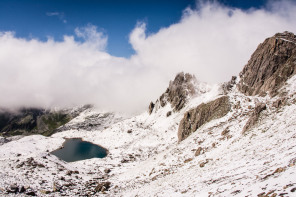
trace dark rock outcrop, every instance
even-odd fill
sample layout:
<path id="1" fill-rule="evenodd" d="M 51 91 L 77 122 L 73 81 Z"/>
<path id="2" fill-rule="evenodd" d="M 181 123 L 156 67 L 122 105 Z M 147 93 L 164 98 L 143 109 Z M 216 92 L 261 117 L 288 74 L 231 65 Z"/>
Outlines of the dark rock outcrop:
<path id="1" fill-rule="evenodd" d="M 223 90 L 226 95 L 228 91 L 229 92 L 233 87 L 236 83 L 237 76 L 236 78 L 236 76 L 232 76 L 231 80 L 230 81 L 223 84 L 222 87 Z"/>
<path id="2" fill-rule="evenodd" d="M 168 103 L 170 103 L 172 108 L 174 112 L 180 111 L 185 105 L 187 101 L 188 97 L 195 95 L 197 93 L 196 86 L 197 80 L 194 75 L 188 74 L 189 73 L 184 74 L 183 72 L 179 73 L 178 73 L 173 81 L 170 81 L 169 86 L 164 93 L 160 96 L 155 105 L 156 105 L 158 102 L 161 107 L 163 107 Z M 151 114 L 153 110 L 155 107 L 153 102 L 151 102 L 149 106 L 149 113 Z"/>
<path id="3" fill-rule="evenodd" d="M 180 123 L 178 131 L 178 140 L 181 141 L 188 137 L 191 133 L 195 132 L 199 127 L 208 122 L 214 119 L 220 118 L 224 116 L 230 111 L 231 107 L 228 96 L 223 96 L 221 97 L 220 97 L 215 100 L 205 104 L 203 103 L 198 106 L 195 108 L 190 110 L 185 113 L 183 118 Z"/>
<path id="4" fill-rule="evenodd" d="M 196 156 L 198 156 L 202 154 L 203 149 L 204 148 L 200 147 L 196 150 L 195 155 Z"/>
<path id="5" fill-rule="evenodd" d="M 259 104 L 256 104 L 255 108 L 252 113 L 251 116 L 245 125 L 242 131 L 242 134 L 245 134 L 247 130 L 248 130 L 252 127 L 257 123 L 261 112 L 266 109 L 266 104 L 262 103 L 257 103 Z"/>
<path id="6" fill-rule="evenodd" d="M 101 192 L 108 191 L 111 186 L 111 182 L 110 182 L 106 181 L 108 182 L 103 182 L 99 183 L 95 189 L 96 192 Z"/>
<path id="7" fill-rule="evenodd" d="M 289 78 L 296 73 L 296 37 L 293 33 L 287 32 L 279 33 L 272 37 L 267 39 L 262 43 L 258 47 L 254 53 L 252 54 L 251 58 L 240 74 L 240 81 L 238 85 L 238 89 L 243 93 L 249 96 L 259 95 L 263 96 L 268 93 L 272 96 L 276 95 L 279 88 L 281 88 L 287 80 Z"/>
<path id="8" fill-rule="evenodd" d="M 155 104 L 152 102 L 150 102 L 149 107 L 149 111 L 148 109 L 149 113 L 150 115 L 153 111 Z"/>
<path id="9" fill-rule="evenodd" d="M 168 102 L 170 102 L 174 111 L 179 111 L 183 108 L 187 101 L 188 96 L 192 96 L 196 94 L 195 84 L 197 81 L 194 75 L 188 74 L 189 73 L 184 74 L 183 72 L 178 74 L 177 74 L 174 80 L 170 82 L 169 86 L 166 91 L 160 98 L 162 106 L 165 105 L 165 101 L 164 97 L 166 98 Z"/>

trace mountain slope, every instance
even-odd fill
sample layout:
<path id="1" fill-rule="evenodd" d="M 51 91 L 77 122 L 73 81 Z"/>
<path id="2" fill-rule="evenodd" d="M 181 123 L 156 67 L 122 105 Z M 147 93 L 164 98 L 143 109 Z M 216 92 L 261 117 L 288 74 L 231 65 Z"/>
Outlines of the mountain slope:
<path id="1" fill-rule="evenodd" d="M 209 85 L 199 82 L 192 75 L 181 73 L 171 82 L 167 91 L 154 103 L 150 104 L 149 110 L 138 116 L 127 118 L 121 115 L 89 109 L 82 112 L 52 136 L 46 137 L 39 135 L 28 136 L 8 142 L 4 142 L 0 150 L 0 194 L 18 195 L 32 192 L 39 195 L 58 196 L 96 195 L 117 196 L 296 196 L 296 146 L 295 142 L 296 134 L 296 77 L 293 72 L 284 76 L 279 84 L 269 86 L 271 80 L 276 79 L 278 74 L 282 72 L 285 65 L 294 65 L 294 53 L 286 53 L 285 60 L 280 62 L 275 66 L 267 66 L 259 62 L 255 66 L 255 59 L 266 53 L 265 48 L 269 51 L 268 61 L 272 62 L 278 55 L 277 51 L 295 50 L 296 45 L 284 43 L 277 45 L 278 49 L 271 52 L 268 41 L 260 45 L 240 75 L 227 84 Z M 108 149 L 109 155 L 101 160 L 97 158 L 70 163 L 63 162 L 49 152 L 62 146 L 65 138 L 79 138 L 100 145 Z M 215 101 L 225 100 L 227 97 L 227 104 L 223 113 L 216 114 L 216 109 L 221 110 Z M 184 131 L 190 130 L 181 141 L 177 134 Z M 251 70 L 256 68 L 260 70 L 263 65 L 265 76 Z M 288 32 L 276 35 L 268 40 L 286 36 Z M 248 79 L 252 79 L 256 83 L 248 83 Z M 280 39 L 287 42 L 293 41 Z"/>

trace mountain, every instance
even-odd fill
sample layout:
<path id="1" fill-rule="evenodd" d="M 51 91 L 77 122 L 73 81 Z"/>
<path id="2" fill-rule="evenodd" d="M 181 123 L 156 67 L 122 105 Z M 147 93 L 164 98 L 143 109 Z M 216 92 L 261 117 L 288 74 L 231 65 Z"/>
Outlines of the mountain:
<path id="1" fill-rule="evenodd" d="M 190 74 L 180 73 L 170 82 L 167 90 L 155 101 L 151 102 L 146 112 L 134 117 L 127 117 L 121 114 L 99 111 L 91 108 L 81 111 L 77 116 L 57 130 L 58 132 L 48 137 L 40 135 L 33 135 L 22 137 L 0 138 L 0 195 L 75 196 L 194 196 L 296 196 L 296 147 L 295 143 L 296 131 L 296 99 L 295 52 L 296 48 L 295 35 L 286 31 L 267 39 L 255 51 L 239 76 L 234 76 L 229 82 L 213 85 L 203 83 Z M 62 147 L 66 138 L 79 138 L 100 145 L 108 150 L 108 156 L 101 159 L 97 158 L 67 163 L 57 158 L 50 152 Z"/>
<path id="2" fill-rule="evenodd" d="M 38 108 L 23 108 L 16 111 L 0 110 L 0 134 L 5 137 L 9 137 L 18 135 L 22 135 L 41 134 L 47 136 L 49 136 L 58 131 L 57 128 L 65 124 L 74 118 L 80 113 L 90 107 L 90 105 L 86 105 L 84 106 L 75 108 L 75 109 L 51 110 L 44 109 Z"/>
<path id="3" fill-rule="evenodd" d="M 275 96 L 277 92 L 284 84 L 289 78 L 295 74 L 296 70 L 295 64 L 296 58 L 296 47 L 295 49 L 296 38 L 294 34 L 287 32 L 279 33 L 272 37 L 267 39 L 261 44 L 258 47 L 251 57 L 248 63 L 240 74 L 241 79 L 238 86 L 239 90 L 247 95 L 260 95 L 264 96 L 265 94 L 269 93 L 270 96 Z"/>

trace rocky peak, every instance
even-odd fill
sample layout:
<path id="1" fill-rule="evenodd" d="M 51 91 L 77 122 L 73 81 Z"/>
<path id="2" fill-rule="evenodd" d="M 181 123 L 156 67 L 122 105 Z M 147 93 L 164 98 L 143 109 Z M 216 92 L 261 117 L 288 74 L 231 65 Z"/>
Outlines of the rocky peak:
<path id="1" fill-rule="evenodd" d="M 156 105 L 158 102 L 160 106 L 163 107 L 169 102 L 171 105 L 174 111 L 180 111 L 185 105 L 189 97 L 191 97 L 195 95 L 207 91 L 202 88 L 198 89 L 197 86 L 198 82 L 195 76 L 190 74 L 181 72 L 182 73 L 178 73 L 173 81 L 170 81 L 169 86 L 165 92 L 160 97 L 156 102 Z M 152 101 L 149 106 L 149 113 L 153 113 L 152 112 L 154 108 L 154 104 Z"/>
<path id="2" fill-rule="evenodd" d="M 184 106 L 186 102 L 188 97 L 196 94 L 195 84 L 197 83 L 195 76 L 187 73 L 185 75 L 182 71 L 182 73 L 177 74 L 174 80 L 170 82 L 169 86 L 166 91 L 161 98 L 162 98 L 166 97 L 167 99 L 171 104 L 174 110 L 177 111 L 181 110 Z"/>
<path id="3" fill-rule="evenodd" d="M 289 78 L 296 73 L 296 37 L 293 33 L 287 32 L 282 33 L 276 33 L 273 37 L 267 38 L 264 42 L 260 44 L 256 50 L 252 55 L 251 58 L 240 74 L 240 81 L 238 85 L 239 90 L 245 94 L 249 96 L 258 95 L 264 96 L 268 93 L 272 96 L 276 95 L 278 90 L 285 82 Z"/>

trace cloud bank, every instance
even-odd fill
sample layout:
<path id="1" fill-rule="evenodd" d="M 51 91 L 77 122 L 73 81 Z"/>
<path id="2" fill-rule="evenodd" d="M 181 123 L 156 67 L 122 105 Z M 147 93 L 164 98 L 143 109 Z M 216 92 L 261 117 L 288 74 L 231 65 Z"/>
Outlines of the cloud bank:
<path id="1" fill-rule="evenodd" d="M 274 1 L 267 4 L 265 8 L 244 11 L 223 6 L 217 3 L 199 3 L 196 9 L 187 8 L 179 22 L 150 35 L 146 35 L 146 24 L 139 22 L 130 34 L 130 42 L 136 53 L 129 58 L 121 58 L 110 55 L 106 50 L 108 38 L 103 32 L 98 32 L 96 27 L 91 25 L 81 28 L 76 28 L 74 36 L 64 36 L 64 40 L 60 42 L 50 39 L 45 42 L 34 39 L 29 40 L 16 38 L 12 32 L 0 32 L 0 108 L 37 107 L 68 107 L 90 103 L 102 109 L 121 110 L 131 112 L 138 112 L 145 109 L 149 102 L 156 99 L 167 88 L 169 80 L 173 79 L 176 73 L 181 71 L 193 73 L 201 81 L 212 83 L 218 83 L 228 81 L 232 75 L 238 75 L 258 45 L 266 38 L 272 36 L 277 32 L 290 31 L 296 33 L 296 4 L 291 1 Z M 82 38 L 83 43 L 74 38 Z"/>

